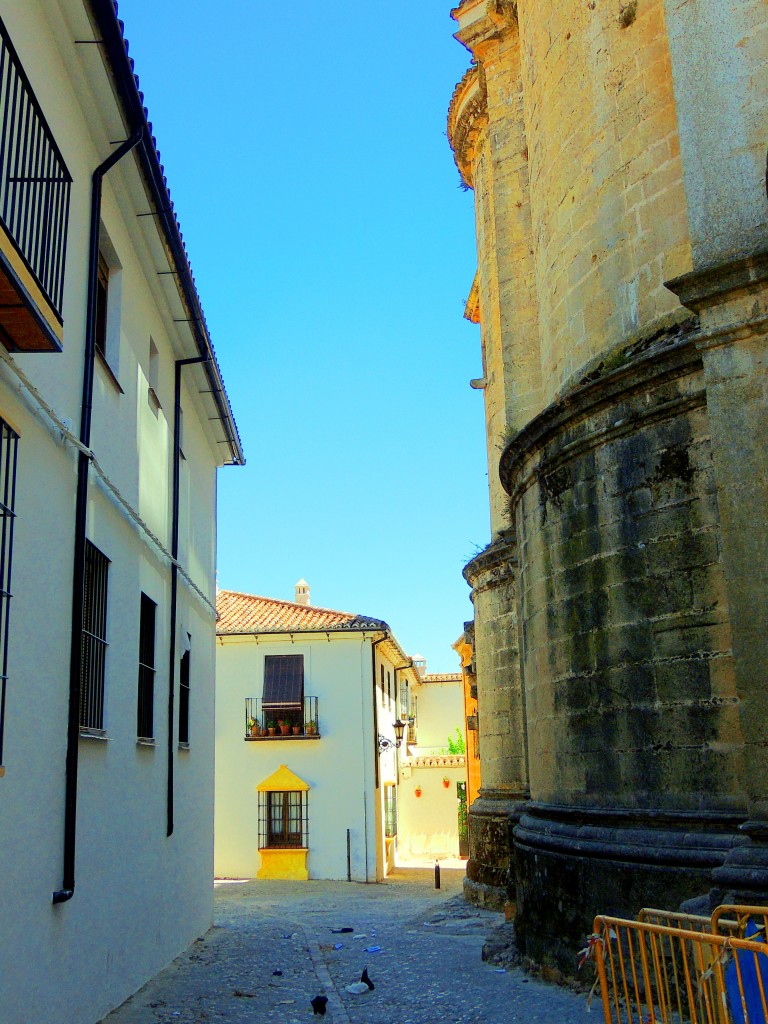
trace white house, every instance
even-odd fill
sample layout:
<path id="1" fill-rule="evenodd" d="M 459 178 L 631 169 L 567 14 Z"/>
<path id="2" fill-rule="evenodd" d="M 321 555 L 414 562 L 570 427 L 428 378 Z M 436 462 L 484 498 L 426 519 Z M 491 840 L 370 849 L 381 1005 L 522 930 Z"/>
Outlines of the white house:
<path id="1" fill-rule="evenodd" d="M 412 658 L 420 673 L 410 692 L 410 727 L 405 751 L 400 763 L 398 848 L 403 861 L 463 856 L 466 829 L 467 795 L 466 742 L 462 673 L 426 673 L 426 662 L 417 654 Z"/>
<path id="2" fill-rule="evenodd" d="M 297 585 L 295 603 L 222 590 L 218 592 L 215 868 L 218 877 L 345 879 L 370 882 L 382 879 L 394 864 L 397 824 L 397 761 L 401 752 L 394 743 L 400 696 L 418 677 L 415 669 L 384 620 L 310 606 L 308 585 L 302 580 Z"/>
<path id="3" fill-rule="evenodd" d="M 107 0 L 0 0 L 0 650 L 0 935 L 0 1018 L 4 1024 L 91 1024 L 121 1002 L 208 928 L 212 920 L 213 702 L 215 623 L 216 469 L 244 459 L 114 3 Z"/>

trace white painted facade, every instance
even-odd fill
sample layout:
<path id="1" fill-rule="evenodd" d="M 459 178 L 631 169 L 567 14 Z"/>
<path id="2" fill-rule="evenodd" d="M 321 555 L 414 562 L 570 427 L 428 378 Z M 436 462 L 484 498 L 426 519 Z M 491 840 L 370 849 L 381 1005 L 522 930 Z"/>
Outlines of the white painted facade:
<path id="1" fill-rule="evenodd" d="M 465 756 L 449 754 L 449 741 L 457 741 L 457 729 L 466 746 L 462 680 L 460 673 L 441 676 L 421 676 L 411 689 L 411 706 L 415 713 L 414 729 L 416 742 L 408 744 L 400 769 L 398 849 L 402 860 L 436 859 L 459 856 L 459 839 L 457 783 L 467 783 Z"/>
<path id="2" fill-rule="evenodd" d="M 91 447 L 101 471 L 91 465 L 85 535 L 109 560 L 103 734 L 79 737 L 74 886 L 72 898 L 54 905 L 51 894 L 62 889 L 77 459 L 83 373 L 92 172 L 127 134 L 101 47 L 74 43 L 95 36 L 84 0 L 0 0 L 0 15 L 72 178 L 64 286 L 62 352 L 8 353 L 0 346 L 0 416 L 19 434 L 2 765 L 0 769 L 0 935 L 0 1020 L 5 1024 L 92 1024 L 131 994 L 209 928 L 212 921 L 212 864 L 216 469 L 231 459 L 212 424 L 212 404 L 198 395 L 207 380 L 200 366 L 186 367 L 182 376 L 183 441 L 179 559 L 195 586 L 180 573 L 170 748 L 173 771 L 173 833 L 167 836 L 169 731 L 171 524 L 175 360 L 199 355 L 191 329 L 173 321 L 185 315 L 173 275 L 158 276 L 171 267 L 154 217 L 137 218 L 154 205 L 131 152 L 106 175 L 101 213 L 103 247 L 111 256 L 106 362 L 96 357 Z M 137 697 L 140 603 L 142 591 L 156 602 L 154 744 L 137 744 Z M 188 633 L 191 637 L 189 745 L 178 745 L 179 664 Z M 149 393 L 150 337 L 158 354 L 151 370 L 158 404 Z"/>
<path id="3" fill-rule="evenodd" d="M 310 879 L 348 879 L 347 830 L 350 834 L 350 873 L 352 881 L 373 882 L 382 879 L 394 863 L 393 843 L 385 835 L 384 791 L 387 785 L 397 786 L 396 750 L 392 747 L 379 753 L 378 735 L 393 741 L 398 708 L 395 698 L 395 668 L 410 663 L 388 631 L 361 629 L 282 633 L 258 633 L 217 636 L 215 871 L 217 877 L 255 877 L 262 865 L 259 845 L 257 785 L 283 765 L 309 785 L 308 808 L 307 866 Z M 317 698 L 319 739 L 304 737 L 245 739 L 245 700 L 263 695 L 265 656 L 299 654 L 304 656 L 304 693 Z M 415 671 L 409 667 L 397 673 L 397 684 L 415 679 Z"/>

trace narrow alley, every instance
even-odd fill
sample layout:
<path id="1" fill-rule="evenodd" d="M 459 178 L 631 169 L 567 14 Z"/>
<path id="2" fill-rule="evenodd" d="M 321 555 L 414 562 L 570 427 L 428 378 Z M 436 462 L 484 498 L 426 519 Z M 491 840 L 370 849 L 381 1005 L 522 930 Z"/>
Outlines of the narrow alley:
<path id="1" fill-rule="evenodd" d="M 481 960 L 483 942 L 503 916 L 467 905 L 461 895 L 462 870 L 442 870 L 440 891 L 435 890 L 432 870 L 400 869 L 381 885 L 321 881 L 299 882 L 277 881 L 217 882 L 215 927 L 127 1002 L 105 1018 L 103 1024 L 194 1024 L 198 1022 L 299 1022 L 314 1018 L 311 1000 L 318 995 L 327 997 L 325 1021 L 337 1024 L 496 1024 L 509 1021 L 544 1022 L 556 1019 L 563 1024 L 583 1022 L 587 997 L 528 977 L 522 970 L 497 968 Z M 375 989 L 349 993 L 346 987 L 359 981 L 366 964 Z"/>

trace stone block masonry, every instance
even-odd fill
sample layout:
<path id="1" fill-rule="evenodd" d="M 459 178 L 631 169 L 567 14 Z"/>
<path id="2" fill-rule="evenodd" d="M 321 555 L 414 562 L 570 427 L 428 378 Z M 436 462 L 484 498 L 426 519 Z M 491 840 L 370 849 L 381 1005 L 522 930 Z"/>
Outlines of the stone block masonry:
<path id="1" fill-rule="evenodd" d="M 768 575 L 768 205 L 764 172 L 768 143 L 768 67 L 764 59 L 768 12 L 761 0 L 717 4 L 463 0 L 452 13 L 474 66 L 453 94 L 448 133 L 461 175 L 475 191 L 479 274 L 470 317 L 481 326 L 492 543 L 464 569 L 473 593 L 483 788 L 469 813 L 471 848 L 466 894 L 477 901 L 512 896 L 517 900 L 516 934 L 523 951 L 537 958 L 554 955 L 566 970 L 598 911 L 633 915 L 645 904 L 674 907 L 691 897 L 768 899 L 768 785 L 758 769 L 768 745 L 768 600 L 764 586 Z"/>

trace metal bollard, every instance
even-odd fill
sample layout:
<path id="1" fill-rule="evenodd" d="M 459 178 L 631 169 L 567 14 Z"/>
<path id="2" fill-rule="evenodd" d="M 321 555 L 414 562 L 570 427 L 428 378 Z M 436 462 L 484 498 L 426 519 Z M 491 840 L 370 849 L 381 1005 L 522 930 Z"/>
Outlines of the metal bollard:
<path id="1" fill-rule="evenodd" d="M 439 863 L 436 859 L 434 871 L 435 879 L 435 889 L 441 889 L 440 878 L 440 868 Z"/>

